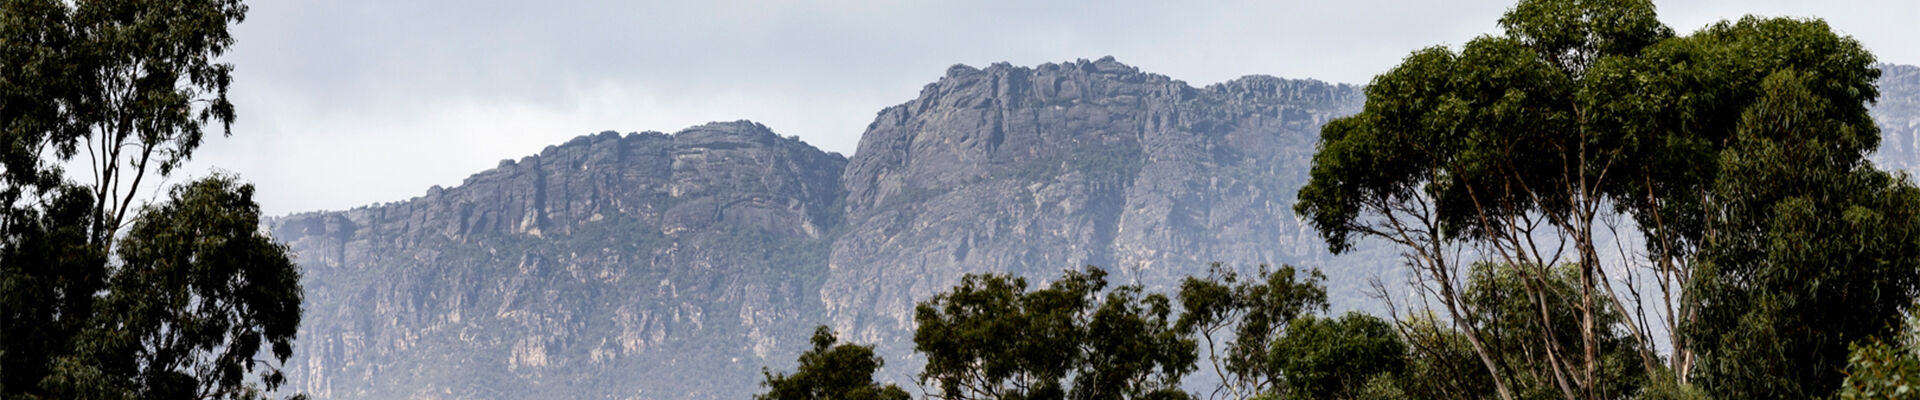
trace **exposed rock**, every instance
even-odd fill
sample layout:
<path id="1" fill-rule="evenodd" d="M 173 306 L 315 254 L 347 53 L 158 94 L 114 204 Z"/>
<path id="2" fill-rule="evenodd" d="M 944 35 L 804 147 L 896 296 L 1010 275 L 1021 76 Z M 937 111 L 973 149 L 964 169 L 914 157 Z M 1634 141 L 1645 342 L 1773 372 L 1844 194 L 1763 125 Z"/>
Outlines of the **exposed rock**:
<path id="1" fill-rule="evenodd" d="M 1880 64 L 1882 75 L 1879 80 L 1880 97 L 1870 110 L 1881 130 L 1881 148 L 1869 158 L 1884 168 L 1915 171 L 1915 167 L 1920 167 L 1920 66 Z"/>
<path id="2" fill-rule="evenodd" d="M 953 67 L 915 99 L 879 112 L 851 161 L 745 121 L 697 126 L 674 134 L 605 132 L 577 138 L 413 199 L 343 211 L 299 214 L 268 221 L 272 233 L 295 249 L 306 274 L 306 317 L 290 375 L 296 388 L 321 398 L 746 398 L 758 388 L 760 366 L 789 370 L 815 324 L 830 324 L 853 342 L 876 343 L 889 368 L 884 378 L 905 384 L 918 365 L 907 333 L 913 305 L 972 273 L 1003 271 L 1044 280 L 1083 263 L 1104 266 L 1121 282 L 1139 282 L 1159 291 L 1217 261 L 1239 266 L 1290 264 L 1324 269 L 1335 309 L 1352 309 L 1367 301 L 1366 279 L 1396 277 L 1394 249 L 1367 245 L 1352 255 L 1335 258 L 1291 210 L 1295 192 L 1305 181 L 1320 124 L 1359 110 L 1363 96 L 1357 86 L 1253 76 L 1198 88 L 1106 59 L 1033 66 Z M 1882 95 L 1873 112 L 1882 125 L 1883 147 L 1874 160 L 1889 167 L 1912 168 L 1920 147 L 1920 68 L 1883 65 Z"/>
<path id="3" fill-rule="evenodd" d="M 1253 76 L 1201 88 L 1105 59 L 1025 67 L 997 64 L 984 69 L 956 66 L 912 101 L 883 110 L 864 136 L 841 181 L 847 189 L 848 231 L 834 243 L 828 280 L 820 293 L 835 328 L 862 342 L 881 342 L 883 353 L 904 355 L 911 348 L 909 331 L 914 303 L 955 284 L 966 273 L 1004 272 L 1033 277 L 1055 277 L 1061 270 L 1087 264 L 1105 266 L 1121 280 L 1166 288 L 1178 277 L 1204 273 L 1212 260 L 1247 267 L 1262 264 L 1328 267 L 1324 245 L 1291 212 L 1294 194 L 1304 182 L 1320 124 L 1357 111 L 1363 100 L 1357 86 Z M 1374 269 L 1335 272 L 1347 282 L 1362 282 Z"/>
<path id="4" fill-rule="evenodd" d="M 817 286 L 824 271 L 827 232 L 840 221 L 838 176 L 846 160 L 745 121 L 697 126 L 675 134 L 607 132 L 581 137 L 473 176 L 457 188 L 435 188 L 415 199 L 339 212 L 299 214 L 269 221 L 273 235 L 291 244 L 306 272 L 307 316 L 292 374 L 297 388 L 322 398 L 452 397 L 457 398 L 738 398 L 768 356 L 796 353 L 806 338 L 795 334 L 818 324 Z M 751 363 L 712 362 L 749 356 Z"/>

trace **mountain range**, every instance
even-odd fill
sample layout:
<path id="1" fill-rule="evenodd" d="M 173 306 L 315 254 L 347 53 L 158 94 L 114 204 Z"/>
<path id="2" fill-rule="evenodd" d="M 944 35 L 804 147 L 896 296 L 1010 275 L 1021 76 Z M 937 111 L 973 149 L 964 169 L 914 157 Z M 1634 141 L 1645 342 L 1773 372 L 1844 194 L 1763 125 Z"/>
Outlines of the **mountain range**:
<path id="1" fill-rule="evenodd" d="M 824 151 L 750 121 L 719 122 L 668 132 L 602 133 L 582 136 L 407 200 L 336 211 L 295 214 L 267 220 L 267 230 L 297 253 L 306 292 L 305 323 L 288 370 L 292 388 L 320 398 L 552 398 L 737 399 L 756 393 L 762 367 L 789 370 L 814 326 L 827 325 L 852 342 L 874 344 L 889 364 L 882 377 L 912 388 L 912 306 L 975 272 L 1008 273 L 1042 280 L 1079 265 L 1102 265 L 1119 281 L 1164 291 L 1184 276 L 1204 274 L 1214 261 L 1239 269 L 1284 264 L 1322 269 L 1335 310 L 1369 310 L 1369 279 L 1397 280 L 1398 252 L 1373 244 L 1337 258 L 1292 211 L 1294 194 L 1305 181 L 1321 123 L 1359 111 L 1364 99 L 1360 86 L 1254 75 L 1199 88 L 1107 58 L 1031 66 L 954 66 L 912 100 L 879 111 L 851 157 Z M 1908 170 L 1920 163 L 1920 67 L 1883 65 L 1881 101 L 1872 109 L 1885 137 L 1877 164 Z"/>

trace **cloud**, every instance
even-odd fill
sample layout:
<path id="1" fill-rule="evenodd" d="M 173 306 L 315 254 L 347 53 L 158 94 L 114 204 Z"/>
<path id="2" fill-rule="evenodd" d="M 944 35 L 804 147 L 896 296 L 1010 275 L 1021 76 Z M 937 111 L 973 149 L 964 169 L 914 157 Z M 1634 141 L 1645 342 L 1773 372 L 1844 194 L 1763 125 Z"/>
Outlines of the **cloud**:
<path id="1" fill-rule="evenodd" d="M 344 208 L 417 196 L 431 185 L 452 185 L 504 158 L 518 158 L 577 135 L 601 131 L 675 130 L 713 120 L 752 119 L 826 149 L 851 154 L 863 129 L 879 109 L 910 100 L 954 63 L 979 66 L 1003 61 L 1026 65 L 1112 55 L 1141 69 L 1204 85 L 1254 73 L 1360 84 L 1417 48 L 1458 44 L 1495 30 L 1495 22 L 1511 1 L 1125 1 L 1105 2 L 1029 1 L 533 1 L 254 1 L 248 20 L 237 28 L 235 100 L 241 113 L 233 138 L 208 142 L 193 165 L 233 171 L 258 184 L 263 207 L 270 213 Z M 1920 15 L 1919 5 L 1892 2 L 1710 1 L 1662 4 L 1663 17 L 1683 33 L 1717 19 L 1752 12 L 1771 15 L 1823 15 L 1843 32 L 1854 34 L 1888 61 L 1916 63 L 1916 27 L 1895 17 Z"/>

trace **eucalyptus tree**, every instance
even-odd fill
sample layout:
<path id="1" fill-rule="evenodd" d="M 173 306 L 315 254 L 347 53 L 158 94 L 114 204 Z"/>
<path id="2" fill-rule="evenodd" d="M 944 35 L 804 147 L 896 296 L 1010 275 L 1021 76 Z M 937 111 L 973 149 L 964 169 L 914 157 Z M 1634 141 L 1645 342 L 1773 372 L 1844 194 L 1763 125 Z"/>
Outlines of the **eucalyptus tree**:
<path id="1" fill-rule="evenodd" d="M 236 108 L 227 98 L 233 67 L 219 59 L 235 43 L 229 28 L 243 20 L 248 7 L 236 0 L 130 1 L 0 0 L 0 305 L 0 398 L 254 398 L 284 382 L 276 364 L 286 362 L 300 317 L 299 275 L 283 248 L 259 232 L 259 212 L 250 187 L 223 175 L 175 186 L 159 204 L 136 203 L 189 159 L 210 131 L 229 134 Z"/>
<path id="2" fill-rule="evenodd" d="M 1264 265 L 1259 267 L 1256 274 L 1245 277 L 1220 263 L 1213 263 L 1206 278 L 1188 277 L 1183 280 L 1177 295 L 1183 310 L 1174 327 L 1184 335 L 1199 337 L 1210 369 L 1220 381 L 1211 396 L 1225 395 L 1235 399 L 1247 399 L 1278 389 L 1286 378 L 1286 371 L 1277 364 L 1269 361 L 1269 352 L 1276 340 L 1286 334 L 1292 321 L 1326 310 L 1327 304 L 1326 290 L 1320 283 L 1325 277 L 1317 270 L 1299 270 L 1289 265 L 1271 271 Z"/>
<path id="3" fill-rule="evenodd" d="M 1296 211 L 1308 218 L 1336 253 L 1367 236 L 1403 246 L 1420 285 L 1451 321 L 1477 320 L 1485 311 L 1463 300 L 1467 266 L 1486 259 L 1517 268 L 1523 297 L 1547 332 L 1561 332 L 1548 306 L 1566 296 L 1576 305 L 1578 349 L 1560 349 L 1550 334 L 1533 348 L 1563 398 L 1597 398 L 1600 394 L 1605 313 L 1619 314 L 1647 376 L 1708 377 L 1710 392 L 1730 393 L 1769 372 L 1805 384 L 1822 378 L 1808 369 L 1836 370 L 1826 346 L 1799 346 L 1774 359 L 1812 359 L 1813 363 L 1750 363 L 1759 353 L 1737 349 L 1737 332 L 1779 331 L 1784 339 L 1843 344 L 1875 331 L 1845 325 L 1812 333 L 1790 329 L 1797 317 L 1846 318 L 1882 326 L 1914 292 L 1907 218 L 1909 185 L 1873 169 L 1863 158 L 1879 141 L 1865 106 L 1877 96 L 1872 54 L 1818 20 L 1747 17 L 1679 37 L 1657 20 L 1652 3 L 1644 0 L 1523 0 L 1499 20 L 1506 33 L 1473 39 L 1457 51 L 1442 47 L 1419 50 L 1370 84 L 1363 112 L 1327 123 Z M 1646 243 L 1645 250 L 1616 257 L 1658 276 L 1653 287 L 1627 289 L 1655 297 L 1634 303 L 1616 291 L 1596 238 L 1613 229 L 1610 215 L 1628 216 Z M 1471 324 L 1458 324 L 1503 398 L 1515 396 L 1484 331 Z M 1569 294 L 1550 289 L 1551 265 L 1572 264 L 1577 280 Z M 1845 240 L 1857 246 L 1811 251 L 1765 243 L 1827 244 L 1826 240 L 1791 242 L 1795 238 Z M 1654 345 L 1654 323 L 1672 334 L 1664 347 Z M 1771 219 L 1763 210 L 1792 211 L 1806 219 Z M 1731 371 L 1764 364 L 1781 369 L 1744 374 Z M 1805 117 L 1769 125 L 1767 115 Z M 1789 103 L 1773 93 L 1799 86 Z M 1857 308 L 1834 308 L 1846 301 L 1874 303 Z M 1696 371 L 1703 364 L 1727 366 L 1731 370 Z"/>
<path id="4" fill-rule="evenodd" d="M 1407 368 L 1407 347 L 1391 323 L 1374 316 L 1360 313 L 1349 313 L 1337 318 L 1307 316 L 1290 322 L 1286 335 L 1275 341 L 1267 361 L 1278 369 L 1288 372 L 1280 390 L 1286 399 L 1356 399 L 1376 397 L 1393 397 L 1388 393 L 1373 393 L 1390 385 Z M 1427 376 L 1413 379 L 1432 379 Z"/>
<path id="5" fill-rule="evenodd" d="M 853 344 L 839 344 L 839 340 L 829 327 L 819 326 L 810 340 L 812 348 L 799 356 L 797 370 L 791 374 L 770 372 L 763 368 L 763 385 L 768 391 L 754 397 L 758 400 L 909 400 L 909 394 L 895 385 L 881 385 L 872 380 L 872 374 L 884 365 L 884 360 L 873 352 L 873 347 Z"/>
<path id="6" fill-rule="evenodd" d="M 967 274 L 959 285 L 917 305 L 915 319 L 917 327 L 913 338 L 917 351 L 928 358 L 920 379 L 930 389 L 926 397 L 944 399 L 1184 399 L 1192 397 L 1180 389 L 1179 380 L 1195 368 L 1196 343 L 1173 328 L 1171 301 L 1163 294 L 1144 294 L 1140 285 L 1126 285 L 1108 290 L 1104 270 L 1090 266 L 1078 271 L 1070 270 L 1043 289 L 1029 290 L 1026 279 L 1002 274 Z"/>

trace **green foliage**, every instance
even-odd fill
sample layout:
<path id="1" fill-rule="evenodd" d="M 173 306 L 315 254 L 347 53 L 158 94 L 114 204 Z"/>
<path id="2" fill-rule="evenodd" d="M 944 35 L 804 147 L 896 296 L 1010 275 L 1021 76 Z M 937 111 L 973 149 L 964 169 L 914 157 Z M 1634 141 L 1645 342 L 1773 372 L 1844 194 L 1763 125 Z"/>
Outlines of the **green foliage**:
<path id="1" fill-rule="evenodd" d="M 1215 389 L 1247 396 L 1268 391 L 1283 379 L 1283 369 L 1268 361 L 1268 352 L 1274 340 L 1280 337 L 1292 321 L 1327 307 L 1326 289 L 1319 284 L 1325 277 L 1316 269 L 1303 274 L 1290 265 L 1270 272 L 1262 265 L 1254 279 L 1243 282 L 1238 274 L 1216 262 L 1205 279 L 1190 277 L 1183 280 L 1178 296 L 1183 310 L 1175 325 L 1176 330 L 1186 335 L 1198 335 L 1204 342 L 1215 373 L 1220 375 L 1222 387 Z M 1216 340 L 1228 340 L 1224 354 L 1216 354 Z"/>
<path id="2" fill-rule="evenodd" d="M 1196 345 L 1170 326 L 1171 302 L 1162 294 L 1143 295 L 1140 286 L 1123 286 L 1107 291 L 1106 272 L 1090 266 L 1080 271 L 1068 271 L 1045 289 L 1028 291 L 1026 279 L 1000 274 L 967 274 L 958 286 L 916 306 L 915 350 L 927 356 L 927 365 L 919 378 L 937 392 L 931 396 L 952 399 L 1114 399 L 1127 398 L 1182 399 L 1190 397 L 1176 387 L 1181 377 L 1193 370 Z"/>
<path id="3" fill-rule="evenodd" d="M 1920 319 L 1910 314 L 1897 339 L 1891 343 L 1876 338 L 1852 345 L 1845 378 L 1836 394 L 1839 399 L 1920 399 Z"/>
<path id="4" fill-rule="evenodd" d="M 247 378 L 258 378 L 270 391 L 284 382 L 284 377 L 267 362 L 254 359 L 265 349 L 281 364 L 289 357 L 300 320 L 301 296 L 298 271 L 284 248 L 259 231 L 259 209 L 252 199 L 253 188 L 227 177 L 214 177 L 175 188 L 167 201 L 142 213 L 118 247 L 120 264 L 111 271 L 106 292 L 99 299 L 88 327 L 78 335 L 75 352 L 54 360 L 55 370 L 49 381 L 55 392 L 104 394 L 108 397 L 194 398 L 236 398 L 244 392 Z"/>
<path id="5" fill-rule="evenodd" d="M 1428 315 L 1399 321 L 1407 345 L 1410 351 L 1404 373 L 1394 377 L 1390 385 L 1408 399 L 1487 399 L 1496 398 L 1493 378 L 1481 363 L 1467 339 L 1459 330 L 1439 324 L 1435 317 Z"/>
<path id="6" fill-rule="evenodd" d="M 53 144 L 68 143 L 86 134 L 85 125 L 77 115 L 76 105 L 86 100 L 89 71 L 80 67 L 82 54 L 76 51 L 80 33 L 74 27 L 73 10 L 68 4 L 55 0 L 9 0 L 0 3 L 0 70 L 0 138 L 4 138 L 0 152 L 0 195 L 0 205 L 12 206 L 35 190 L 46 190 L 59 186 L 63 180 L 57 165 L 46 162 L 47 153 L 59 150 Z"/>
<path id="7" fill-rule="evenodd" d="M 1712 399 L 1702 389 L 1695 385 L 1679 382 L 1675 376 L 1669 372 L 1658 377 L 1653 378 L 1647 386 L 1634 398 L 1644 400 L 1705 400 Z"/>
<path id="8" fill-rule="evenodd" d="M 1565 358 L 1583 350 L 1580 333 L 1580 318 L 1577 286 L 1579 281 L 1577 269 L 1570 265 L 1549 269 L 1516 268 L 1502 264 L 1482 263 L 1474 266 L 1464 298 L 1474 308 L 1483 311 L 1467 322 L 1485 334 L 1487 345 L 1502 356 L 1497 360 L 1503 374 L 1512 377 L 1516 396 L 1522 398 L 1551 398 L 1561 396 L 1554 381 L 1554 372 L 1533 357 L 1544 357 L 1550 350 Z M 1596 396 L 1602 398 L 1621 398 L 1639 391 L 1648 380 L 1628 334 L 1621 327 L 1619 314 L 1603 310 L 1598 315 L 1596 325 L 1607 328 L 1599 333 L 1599 369 Z M 1523 284 L 1541 285 L 1547 297 L 1542 301 L 1525 298 Z M 1543 322 L 1538 308 L 1543 303 L 1550 318 Z M 1534 277 L 1525 274 L 1541 270 L 1548 271 L 1549 275 Z"/>
<path id="9" fill-rule="evenodd" d="M 252 199 L 253 188 L 227 177 L 214 177 L 176 187 L 164 203 L 145 209 L 119 244 L 116 262 L 110 263 L 87 251 L 86 238 L 72 225 L 44 231 L 33 225 L 14 232 L 21 245 L 8 247 L 4 292 L 7 303 L 6 395 L 78 398 L 240 398 L 259 394 L 252 383 L 273 390 L 285 381 L 275 366 L 288 359 L 301 317 L 299 275 L 286 250 L 259 231 L 259 211 Z M 75 204 L 48 208 L 49 215 L 83 219 L 86 196 L 71 196 Z M 94 266 L 99 275 L 63 280 Z M 64 292 L 87 284 L 100 289 L 84 293 Z M 84 250 L 76 253 L 48 253 L 63 248 Z M 255 359 L 266 351 L 276 362 Z"/>
<path id="10" fill-rule="evenodd" d="M 78 187 L 64 187 L 41 208 L 9 208 L 4 243 L 0 245 L 0 305 L 0 330 L 4 330 L 0 343 L 0 391 L 0 397 L 11 397 L 18 394 L 41 393 L 40 381 L 51 373 L 52 360 L 73 348 L 73 338 L 90 325 L 97 293 L 105 289 L 108 277 L 106 253 L 90 242 L 86 224 L 72 221 L 85 221 L 93 212 L 91 195 Z"/>
<path id="11" fill-rule="evenodd" d="M 1292 321 L 1285 336 L 1274 342 L 1269 363 L 1286 374 L 1283 393 L 1290 399 L 1333 399 L 1388 398 L 1405 396 L 1391 382 L 1392 377 L 1406 370 L 1407 347 L 1389 322 L 1362 313 L 1349 313 L 1336 319 L 1307 316 Z"/>
<path id="12" fill-rule="evenodd" d="M 1905 346 L 1896 347 L 1883 342 L 1874 341 L 1863 345 L 1852 345 L 1847 375 L 1836 394 L 1839 399 L 1920 399 L 1920 356 L 1915 355 L 1911 347 Z"/>
<path id="13" fill-rule="evenodd" d="M 1837 104 L 1817 91 L 1828 83 L 1819 75 L 1787 70 L 1774 73 L 1762 83 L 1763 95 L 1743 113 L 1739 127 L 1719 161 L 1723 173 L 1711 188 L 1709 230 L 1714 233 L 1701 248 L 1699 275 L 1691 284 L 1702 300 L 1699 319 L 1683 331 L 1704 348 L 1697 381 L 1718 397 L 1774 396 L 1823 397 L 1836 389 L 1849 354 L 1848 344 L 1871 337 L 1887 337 L 1920 286 L 1920 192 L 1903 177 L 1876 170 L 1861 156 L 1877 142 L 1875 125 L 1855 114 L 1858 107 Z"/>
<path id="14" fill-rule="evenodd" d="M 202 142 L 206 125 L 217 124 L 228 133 L 236 111 L 227 96 L 233 66 L 215 61 L 234 44 L 228 27 L 243 20 L 247 8 L 237 0 L 200 0 L 163 2 L 8 0 L 0 4 L 0 19 L 7 23 L 0 30 L 0 56 L 5 56 L 0 82 L 0 132 L 5 132 L 6 148 L 0 156 L 0 180 L 7 184 L 0 200 L 10 207 L 66 183 L 58 164 L 86 153 L 97 215 L 90 226 L 95 244 L 104 243 L 130 215 L 133 197 L 149 170 L 164 176 L 183 163 Z"/>
<path id="15" fill-rule="evenodd" d="M 764 379 L 762 386 L 767 387 L 769 392 L 755 396 L 755 400 L 908 400 L 910 396 L 895 385 L 881 385 L 872 381 L 872 374 L 883 365 L 883 360 L 873 353 L 872 347 L 849 344 L 835 345 L 839 341 L 828 327 L 819 326 L 811 339 L 812 349 L 800 355 L 798 369 L 791 375 L 763 370 Z"/>
<path id="16" fill-rule="evenodd" d="M 1359 393 L 1397 393 L 1405 398 L 1493 398 L 1495 393 L 1493 376 L 1478 358 L 1462 329 L 1477 329 L 1495 357 L 1497 372 L 1509 378 L 1515 399 L 1543 399 L 1563 397 L 1553 372 L 1541 361 L 1550 351 L 1566 358 L 1568 353 L 1582 351 L 1577 297 L 1578 271 L 1570 265 L 1545 270 L 1552 274 L 1533 278 L 1524 274 L 1538 269 L 1510 267 L 1502 264 L 1482 263 L 1474 265 L 1462 301 L 1482 312 L 1454 327 L 1441 325 L 1435 317 L 1426 315 L 1399 321 L 1407 352 L 1404 373 L 1374 375 L 1381 383 L 1350 378 L 1344 387 L 1365 389 Z M 1610 312 L 1600 312 L 1598 325 L 1609 328 L 1598 335 L 1600 353 L 1596 398 L 1627 398 L 1647 395 L 1650 384 L 1629 339 L 1618 322 L 1621 317 Z M 1539 284 L 1550 297 L 1541 303 L 1524 297 L 1521 285 Z M 1543 303 L 1550 318 L 1543 322 L 1536 307 Z M 1670 388 L 1659 393 L 1681 393 L 1682 389 Z M 1365 398 L 1348 393 L 1347 398 Z M 1391 360 L 1383 355 L 1374 359 Z"/>
<path id="17" fill-rule="evenodd" d="M 1481 356 L 1504 360 L 1487 366 L 1499 377 L 1518 372 L 1520 386 L 1562 385 L 1541 377 L 1574 376 L 1565 397 L 1605 397 L 1632 393 L 1625 381 L 1651 382 L 1676 372 L 1675 393 L 1698 389 L 1725 398 L 1826 396 L 1837 385 L 1849 342 L 1883 334 L 1920 285 L 1915 189 L 1862 160 L 1880 141 L 1865 106 L 1877 97 L 1872 54 L 1818 20 L 1746 17 L 1678 38 L 1660 24 L 1646 1 L 1523 0 L 1500 20 L 1507 34 L 1474 39 L 1457 52 L 1444 48 L 1421 49 L 1372 82 L 1363 113 L 1329 122 L 1296 210 L 1308 218 L 1334 251 L 1346 251 L 1359 235 L 1386 238 L 1407 247 L 1428 266 L 1423 276 L 1448 286 L 1451 268 L 1438 254 L 1457 240 L 1488 249 L 1538 277 L 1551 265 L 1574 263 L 1573 294 L 1528 283 L 1500 296 L 1521 299 L 1515 308 L 1496 298 L 1492 316 L 1451 309 L 1472 338 L 1482 326 L 1503 337 L 1550 333 L 1554 340 L 1487 340 L 1560 346 L 1569 337 L 1584 338 L 1577 349 L 1560 349 L 1580 371 L 1528 356 L 1527 348 L 1493 346 Z M 1635 219 L 1666 289 L 1662 318 L 1677 324 L 1672 372 L 1642 354 L 1638 378 L 1626 379 L 1617 348 L 1652 349 L 1651 343 L 1615 343 L 1623 316 L 1609 316 L 1591 235 L 1605 207 Z M 1570 261 L 1529 249 L 1543 231 L 1564 238 L 1576 253 Z M 1520 320 L 1549 321 L 1555 329 L 1526 331 L 1503 328 Z M 1575 309 L 1577 319 L 1550 310 Z"/>
<path id="18" fill-rule="evenodd" d="M 1481 257 L 1498 257 L 1507 264 L 1536 269 L 1569 261 L 1578 267 L 1581 284 L 1576 286 L 1579 350 L 1541 364 L 1561 376 L 1577 376 L 1558 385 L 1565 397 L 1595 397 L 1599 385 L 1596 335 L 1607 327 L 1596 324 L 1595 314 L 1608 307 L 1608 294 L 1595 286 L 1599 257 L 1594 239 L 1600 214 L 1617 194 L 1641 177 L 1636 132 L 1618 127 L 1641 116 L 1612 107 L 1618 96 L 1591 89 L 1616 79 L 1606 73 L 1614 63 L 1639 57 L 1645 49 L 1672 37 L 1672 31 L 1658 22 L 1651 1 L 1522 0 L 1499 21 L 1506 35 L 1475 38 L 1457 52 L 1439 46 L 1416 51 L 1366 88 L 1367 101 L 1361 114 L 1331 121 L 1324 127 L 1308 184 L 1301 188 L 1295 210 L 1307 218 L 1335 253 L 1349 251 L 1359 236 L 1374 237 L 1402 245 L 1420 278 L 1444 287 L 1434 291 L 1450 319 L 1478 318 L 1476 309 L 1459 306 L 1460 269 L 1471 261 L 1450 259 L 1460 245 L 1477 247 Z M 1485 348 L 1475 325 L 1464 331 L 1486 368 L 1495 374 L 1497 391 L 1502 398 L 1515 398 L 1495 360 L 1498 350 Z M 1525 299 L 1537 303 L 1548 300 L 1537 285 L 1527 285 Z M 1641 351 L 1651 348 L 1650 343 L 1635 343 Z M 1653 368 L 1650 354 L 1642 365 Z"/>
<path id="19" fill-rule="evenodd" d="M 227 98 L 232 66 L 215 61 L 234 43 L 228 28 L 243 19 L 247 8 L 236 0 L 199 0 L 167 2 L 0 0 L 0 138 L 0 305 L 0 331 L 6 332 L 0 344 L 0 398 L 259 398 L 285 381 L 274 366 L 287 360 L 301 315 L 299 275 L 283 248 L 259 232 L 259 212 L 250 187 L 223 175 L 175 187 L 161 205 L 141 206 L 133 203 L 151 174 L 167 177 L 199 147 L 209 124 L 228 132 L 236 111 Z M 86 165 L 91 173 L 78 183 L 65 174 L 61 165 Z M 265 352 L 277 361 L 257 359 Z"/>
<path id="20" fill-rule="evenodd" d="M 1569 216 L 1596 194 L 1575 186 L 1583 182 L 1604 190 L 1625 180 L 1605 180 L 1609 160 L 1625 158 L 1623 131 L 1612 129 L 1612 119 L 1629 117 L 1595 113 L 1614 99 L 1585 88 L 1603 83 L 1599 71 L 1611 60 L 1637 56 L 1644 47 L 1672 35 L 1654 19 L 1651 3 L 1644 1 L 1527 0 L 1520 3 L 1500 21 L 1508 35 L 1475 38 L 1457 53 L 1439 46 L 1416 51 L 1395 68 L 1375 78 L 1367 90 L 1367 103 L 1360 114 L 1331 121 L 1323 129 L 1309 184 L 1302 188 L 1296 210 L 1310 219 L 1336 252 L 1348 250 L 1354 237 L 1379 229 L 1366 216 L 1387 205 L 1432 200 L 1439 223 L 1448 235 L 1487 239 L 1532 213 Z"/>

